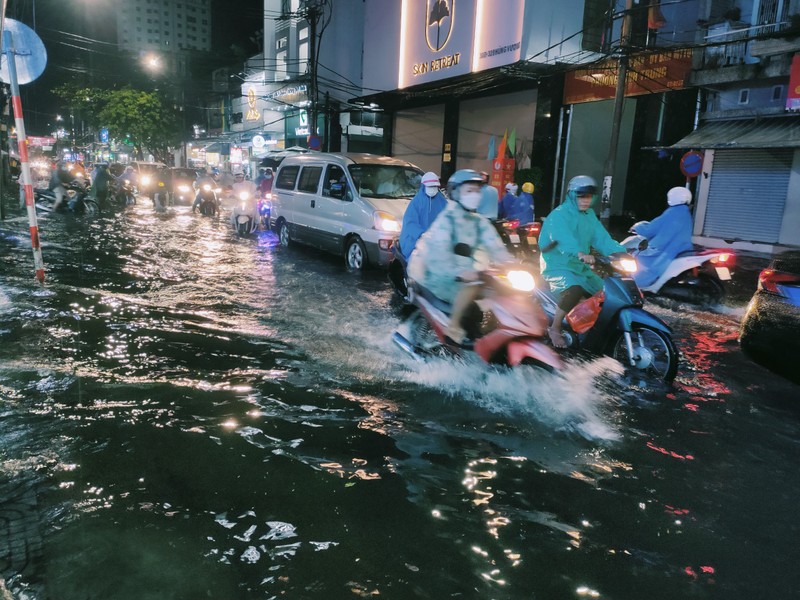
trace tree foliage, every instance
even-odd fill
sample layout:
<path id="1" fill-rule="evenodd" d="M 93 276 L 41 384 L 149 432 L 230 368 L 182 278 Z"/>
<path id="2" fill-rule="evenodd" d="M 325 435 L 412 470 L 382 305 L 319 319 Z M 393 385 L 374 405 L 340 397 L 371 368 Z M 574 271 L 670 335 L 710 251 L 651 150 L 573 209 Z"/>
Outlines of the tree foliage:
<path id="1" fill-rule="evenodd" d="M 95 128 L 106 127 L 109 131 L 109 137 L 119 142 L 127 139 L 134 147 L 135 154 L 140 155 L 145 151 L 152 153 L 157 159 L 165 162 L 170 148 L 180 143 L 179 116 L 173 105 L 156 93 L 127 88 L 116 90 L 108 90 L 81 87 L 70 84 L 66 84 L 55 90 L 56 94 L 64 100 L 67 106 L 73 113 L 79 113 L 85 121 Z"/>

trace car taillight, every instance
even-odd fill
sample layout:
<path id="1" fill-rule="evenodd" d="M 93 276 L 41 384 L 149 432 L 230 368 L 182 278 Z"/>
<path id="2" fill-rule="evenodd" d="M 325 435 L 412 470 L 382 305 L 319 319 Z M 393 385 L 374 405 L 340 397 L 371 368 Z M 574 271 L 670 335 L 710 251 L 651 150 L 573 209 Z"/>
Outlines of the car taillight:
<path id="1" fill-rule="evenodd" d="M 800 284 L 800 276 L 780 271 L 776 271 L 772 269 L 765 269 L 759 274 L 758 285 L 758 289 L 772 293 L 779 294 L 781 293 L 777 286 L 781 284 L 792 284 L 796 285 Z"/>

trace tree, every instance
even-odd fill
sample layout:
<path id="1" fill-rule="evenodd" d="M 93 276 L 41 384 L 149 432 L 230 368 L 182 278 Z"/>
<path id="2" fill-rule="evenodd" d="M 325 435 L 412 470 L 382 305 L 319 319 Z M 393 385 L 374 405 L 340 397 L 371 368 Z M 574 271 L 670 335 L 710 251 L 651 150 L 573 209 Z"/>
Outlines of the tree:
<path id="1" fill-rule="evenodd" d="M 180 144 L 179 116 L 172 104 L 167 102 L 155 92 L 149 92 L 128 88 L 117 90 L 105 90 L 93 88 L 82 88 L 69 83 L 53 91 L 59 96 L 64 99 L 71 111 L 79 111 L 88 123 L 96 128 L 104 127 L 109 130 L 109 137 L 119 142 L 125 140 L 132 144 L 135 152 L 140 158 L 145 151 L 152 153 L 157 160 L 168 162 L 169 149 Z"/>

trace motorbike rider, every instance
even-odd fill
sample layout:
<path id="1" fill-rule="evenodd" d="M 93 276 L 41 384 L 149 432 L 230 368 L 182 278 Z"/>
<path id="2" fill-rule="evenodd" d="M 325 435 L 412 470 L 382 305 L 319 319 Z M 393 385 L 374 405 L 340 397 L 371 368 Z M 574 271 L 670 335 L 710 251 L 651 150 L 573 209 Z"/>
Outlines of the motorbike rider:
<path id="1" fill-rule="evenodd" d="M 455 172 L 448 181 L 447 189 L 450 200 L 428 229 L 419 239 L 410 260 L 408 270 L 410 277 L 429 290 L 437 297 L 453 305 L 446 334 L 454 344 L 463 344 L 465 335 L 461 320 L 469 306 L 478 296 L 481 287 L 474 284 L 478 270 L 487 268 L 490 263 L 504 263 L 512 259 L 490 221 L 476 212 L 482 198 L 482 189 L 485 184 L 485 177 L 480 173 L 470 169 L 463 169 Z M 467 256 L 462 255 L 465 248 L 468 252 Z"/>
<path id="2" fill-rule="evenodd" d="M 400 238 L 400 249 L 407 262 L 418 240 L 423 233 L 428 230 L 433 221 L 446 206 L 447 201 L 440 189 L 440 179 L 434 172 L 427 172 L 422 176 L 420 188 L 408 206 L 404 214 Z"/>
<path id="3" fill-rule="evenodd" d="M 259 222 L 259 217 L 257 197 L 257 187 L 253 181 L 246 180 L 243 172 L 239 171 L 234 174 L 234 182 L 232 190 L 235 201 L 231 214 L 230 221 L 235 230 L 237 223 L 237 216 L 244 214 L 250 216 L 253 220 L 254 224 Z"/>
<path id="4" fill-rule="evenodd" d="M 534 206 L 533 193 L 534 187 L 532 183 L 528 182 L 523 184 L 522 191 L 519 196 L 507 193 L 504 197 L 499 210 L 499 215 L 503 218 L 510 220 L 518 220 L 520 225 L 528 224 L 534 222 Z"/>
<path id="5" fill-rule="evenodd" d="M 633 276 L 639 287 L 646 287 L 652 284 L 660 277 L 671 262 L 679 253 L 694 250 L 691 238 L 693 223 L 689 205 L 692 200 L 692 193 L 684 187 L 673 187 L 667 193 L 667 208 L 659 217 L 648 223 L 636 224 L 635 233 L 648 239 L 648 247 L 637 255 L 639 269 Z"/>
<path id="6" fill-rule="evenodd" d="M 169 195 L 173 187 L 172 177 L 172 173 L 168 167 L 159 167 L 155 172 L 153 178 L 153 200 L 155 209 L 164 209 L 168 203 Z"/>
<path id="7" fill-rule="evenodd" d="M 195 209 L 199 207 L 202 202 L 201 194 L 204 185 L 210 185 L 212 190 L 215 190 L 217 186 L 217 181 L 212 170 L 210 168 L 196 179 L 195 185 L 197 192 L 192 207 L 192 212 L 195 212 Z"/>
<path id="8" fill-rule="evenodd" d="M 562 326 L 565 315 L 582 300 L 603 289 L 603 280 L 590 269 L 595 262 L 590 250 L 594 249 L 604 255 L 625 251 L 624 247 L 612 239 L 600 222 L 593 208 L 597 195 L 597 184 L 590 176 L 580 175 L 570 179 L 564 201 L 546 219 L 541 231 L 539 242 L 542 252 L 540 259 L 541 273 L 555 295 L 559 296 L 558 305 L 548 332 L 554 347 L 563 348 L 567 345 L 562 332 Z"/>
<path id="9" fill-rule="evenodd" d="M 511 207 L 516 206 L 519 200 L 517 195 L 518 187 L 516 183 L 510 182 L 505 185 L 505 193 L 501 200 L 499 205 L 498 216 L 501 219 L 508 219 L 513 218 L 507 215 L 508 208 Z"/>
<path id="10" fill-rule="evenodd" d="M 273 181 L 273 173 L 272 168 L 268 167 L 263 171 L 263 177 L 262 177 L 256 181 L 257 189 L 259 197 L 264 198 L 272 191 Z"/>
<path id="11" fill-rule="evenodd" d="M 111 185 L 114 179 L 113 175 L 109 171 L 109 166 L 107 162 L 100 162 L 96 164 L 96 168 L 93 174 L 92 183 L 92 192 L 100 208 L 105 209 L 108 204 L 108 198 Z"/>
<path id="12" fill-rule="evenodd" d="M 53 169 L 48 187 L 49 190 L 53 191 L 55 197 L 55 201 L 53 207 L 53 211 L 58 210 L 63 202 L 67 190 L 67 186 L 72 185 L 77 183 L 70 171 L 65 161 L 58 161 L 55 168 Z"/>
<path id="13" fill-rule="evenodd" d="M 132 165 L 128 165 L 125 169 L 115 180 L 120 184 L 126 180 L 129 181 L 131 186 L 134 187 L 137 185 L 138 177 Z"/>

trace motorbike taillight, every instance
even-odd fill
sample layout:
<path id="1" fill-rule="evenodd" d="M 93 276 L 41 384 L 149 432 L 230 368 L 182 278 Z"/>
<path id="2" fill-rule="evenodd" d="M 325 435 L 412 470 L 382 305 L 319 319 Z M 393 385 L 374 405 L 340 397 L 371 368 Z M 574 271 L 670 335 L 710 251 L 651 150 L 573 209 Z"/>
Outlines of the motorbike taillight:
<path id="1" fill-rule="evenodd" d="M 735 263 L 735 254 L 731 252 L 721 252 L 709 261 L 716 266 L 724 266 L 729 268 L 729 269 L 733 267 Z"/>
<path id="2" fill-rule="evenodd" d="M 758 289 L 771 293 L 778 294 L 782 293 L 777 287 L 782 284 L 791 285 L 796 285 L 800 284 L 800 277 L 793 274 L 772 269 L 765 269 L 759 274 L 758 283 Z"/>
<path id="3" fill-rule="evenodd" d="M 519 220 L 517 219 L 515 220 L 511 220 L 507 221 L 504 223 L 504 227 L 508 229 L 516 229 L 519 225 Z"/>

